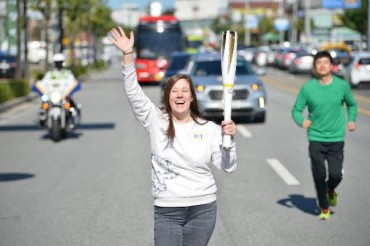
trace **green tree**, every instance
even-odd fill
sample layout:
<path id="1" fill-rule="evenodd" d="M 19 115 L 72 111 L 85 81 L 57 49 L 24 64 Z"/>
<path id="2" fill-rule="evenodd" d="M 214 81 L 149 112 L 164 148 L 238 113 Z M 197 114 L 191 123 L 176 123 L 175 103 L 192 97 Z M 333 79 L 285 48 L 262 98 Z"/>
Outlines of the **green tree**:
<path id="1" fill-rule="evenodd" d="M 212 24 L 212 28 L 216 34 L 220 34 L 224 31 L 226 30 L 230 30 L 232 26 L 232 21 L 229 15 L 224 15 L 217 18 L 215 19 Z"/>
<path id="2" fill-rule="evenodd" d="M 275 31 L 273 23 L 273 19 L 266 16 L 263 16 L 260 21 L 258 25 L 259 33 L 259 40 L 261 44 L 262 42 L 262 37 L 263 35 L 271 32 L 271 33 L 275 33 Z"/>
<path id="3" fill-rule="evenodd" d="M 37 10 L 43 15 L 44 23 L 44 33 L 46 48 L 46 58 L 44 66 L 45 71 L 48 70 L 49 60 L 48 61 L 49 55 L 49 50 L 50 42 L 48 32 L 52 11 L 52 0 L 32 0 L 30 5 L 32 9 Z"/>
<path id="4" fill-rule="evenodd" d="M 16 66 L 15 77 L 17 78 L 21 78 L 21 66 L 19 66 L 20 63 L 21 65 L 21 29 L 23 21 L 22 20 L 22 13 L 21 9 L 22 3 L 21 5 L 21 0 L 17 0 L 16 2 L 17 14 L 17 26 L 16 30 L 17 40 L 17 58 L 16 63 L 19 65 Z"/>
<path id="5" fill-rule="evenodd" d="M 43 16 L 43 24 L 42 31 L 44 32 L 45 42 L 48 48 L 50 43 L 48 34 L 49 25 L 52 15 L 55 14 L 61 18 L 60 14 L 62 14 L 64 35 L 70 41 L 68 45 L 71 55 L 71 64 L 75 63 L 74 58 L 75 54 L 74 50 L 75 46 L 75 42 L 82 33 L 86 33 L 89 38 L 89 35 L 94 36 L 94 40 L 107 34 L 107 33 L 115 24 L 110 17 L 111 11 L 106 4 L 106 0 L 32 0 L 30 2 L 31 8 L 40 12 Z M 46 48 L 47 56 L 46 54 L 45 70 L 47 70 L 49 62 L 48 59 L 49 55 L 48 54 L 49 50 Z"/>
<path id="6" fill-rule="evenodd" d="M 347 9 L 341 17 L 342 20 L 344 25 L 348 27 L 358 31 L 359 32 L 363 35 L 367 35 L 368 23 L 368 14 L 369 16 L 368 9 L 368 0 L 362 0 L 362 4 L 361 8 L 357 9 Z"/>
<path id="7" fill-rule="evenodd" d="M 94 60 L 96 63 L 97 59 L 97 40 L 107 35 L 107 34 L 116 24 L 111 18 L 111 11 L 107 6 L 102 3 L 98 1 L 90 16 L 91 26 L 91 32 L 93 36 L 93 40 L 94 42 L 93 46 L 94 54 Z"/>

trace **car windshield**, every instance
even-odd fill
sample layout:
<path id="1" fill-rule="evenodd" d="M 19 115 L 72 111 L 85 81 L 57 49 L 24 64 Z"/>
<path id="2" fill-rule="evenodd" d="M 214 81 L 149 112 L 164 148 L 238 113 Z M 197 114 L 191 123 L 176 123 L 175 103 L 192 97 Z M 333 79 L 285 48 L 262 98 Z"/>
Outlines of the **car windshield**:
<path id="1" fill-rule="evenodd" d="M 190 57 L 185 55 L 183 56 L 177 56 L 172 58 L 169 65 L 168 69 L 173 70 L 180 70 L 184 68 L 189 58 Z"/>
<path id="2" fill-rule="evenodd" d="M 344 50 L 336 49 L 331 49 L 333 50 L 328 50 L 328 51 L 331 55 L 333 58 L 338 57 L 350 57 L 350 53 L 348 51 Z"/>
<path id="3" fill-rule="evenodd" d="M 221 65 L 221 61 L 219 60 L 215 60 L 211 61 L 199 61 L 195 63 L 192 74 L 198 76 L 207 76 L 212 75 L 221 76 L 222 74 Z M 236 75 L 254 75 L 253 71 L 251 67 L 248 63 L 243 60 L 237 60 L 236 69 Z"/>
<path id="4" fill-rule="evenodd" d="M 156 59 L 160 56 L 168 57 L 172 51 L 181 51 L 184 49 L 183 44 L 183 40 L 180 31 L 173 29 L 169 29 L 165 32 L 161 33 L 149 29 L 144 32 L 139 33 L 136 44 L 137 48 L 137 54 L 138 58 Z"/>
<path id="5" fill-rule="evenodd" d="M 370 65 L 370 57 L 368 58 L 363 58 L 359 60 L 359 64 L 362 65 Z"/>

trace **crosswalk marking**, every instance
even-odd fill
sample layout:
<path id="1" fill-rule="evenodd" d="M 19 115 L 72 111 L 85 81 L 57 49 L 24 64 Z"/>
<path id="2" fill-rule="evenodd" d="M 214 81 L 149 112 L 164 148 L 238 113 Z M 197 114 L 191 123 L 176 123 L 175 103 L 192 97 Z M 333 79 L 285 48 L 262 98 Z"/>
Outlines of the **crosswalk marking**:
<path id="1" fill-rule="evenodd" d="M 240 125 L 237 125 L 236 127 L 239 132 L 245 137 L 247 138 L 251 138 L 252 137 L 252 133 L 244 126 Z"/>
<path id="2" fill-rule="evenodd" d="M 282 165 L 279 160 L 275 159 L 267 159 L 267 161 L 269 164 L 285 182 L 288 185 L 299 185 L 299 181 Z"/>

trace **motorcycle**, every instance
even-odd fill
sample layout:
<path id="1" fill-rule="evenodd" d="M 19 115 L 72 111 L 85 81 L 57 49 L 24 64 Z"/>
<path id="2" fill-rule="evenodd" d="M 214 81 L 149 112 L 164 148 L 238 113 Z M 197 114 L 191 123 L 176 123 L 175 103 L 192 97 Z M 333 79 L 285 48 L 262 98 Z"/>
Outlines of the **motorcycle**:
<path id="1" fill-rule="evenodd" d="M 38 93 L 41 99 L 41 106 L 39 114 L 39 122 L 40 126 L 49 128 L 48 129 L 52 140 L 59 141 L 66 136 L 67 131 L 74 130 L 79 125 L 81 114 L 81 106 L 76 104 L 72 99 L 72 95 L 77 91 L 81 89 L 81 83 L 77 81 L 70 81 L 63 79 L 58 79 L 56 80 L 38 81 L 32 86 L 32 91 Z"/>

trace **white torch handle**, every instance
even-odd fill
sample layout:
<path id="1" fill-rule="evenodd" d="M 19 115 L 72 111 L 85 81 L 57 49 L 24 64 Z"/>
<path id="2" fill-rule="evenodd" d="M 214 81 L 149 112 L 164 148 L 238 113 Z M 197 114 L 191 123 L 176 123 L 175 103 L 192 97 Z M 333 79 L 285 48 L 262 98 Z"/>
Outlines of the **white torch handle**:
<path id="1" fill-rule="evenodd" d="M 224 95 L 224 120 L 226 121 L 231 119 L 232 99 L 234 84 L 235 75 L 236 69 L 237 41 L 237 33 L 233 31 L 225 31 L 222 36 L 221 53 L 221 65 L 223 81 Z M 223 135 L 223 149 L 231 149 L 231 135 Z"/>
<path id="2" fill-rule="evenodd" d="M 224 87 L 224 120 L 226 121 L 231 119 L 231 111 L 232 107 L 231 106 L 232 100 L 233 88 L 231 87 Z M 223 135 L 223 148 L 228 149 L 232 148 L 231 147 L 231 136 L 229 135 Z"/>

